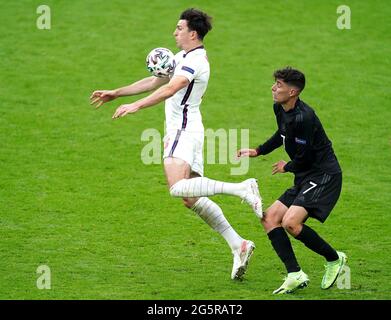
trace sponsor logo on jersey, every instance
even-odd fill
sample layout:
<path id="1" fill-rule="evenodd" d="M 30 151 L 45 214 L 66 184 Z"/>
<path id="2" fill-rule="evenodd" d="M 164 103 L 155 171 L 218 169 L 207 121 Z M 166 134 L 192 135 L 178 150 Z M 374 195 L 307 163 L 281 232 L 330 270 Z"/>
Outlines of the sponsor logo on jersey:
<path id="1" fill-rule="evenodd" d="M 182 66 L 181 70 L 182 70 L 186 71 L 192 74 L 194 74 L 195 71 L 191 68 L 186 66 Z"/>

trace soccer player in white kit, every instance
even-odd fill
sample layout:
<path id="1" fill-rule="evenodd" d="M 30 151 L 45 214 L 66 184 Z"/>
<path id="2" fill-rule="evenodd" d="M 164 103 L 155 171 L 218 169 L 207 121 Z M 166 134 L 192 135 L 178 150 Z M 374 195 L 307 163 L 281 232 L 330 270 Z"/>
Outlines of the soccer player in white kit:
<path id="1" fill-rule="evenodd" d="M 249 179 L 239 183 L 230 183 L 213 180 L 203 177 L 203 152 L 204 130 L 200 108 L 201 101 L 207 87 L 210 72 L 209 64 L 203 42 L 203 38 L 211 28 L 211 18 L 204 12 L 193 8 L 185 10 L 181 15 L 174 32 L 177 46 L 182 50 L 175 55 L 176 69 L 170 78 L 147 77 L 128 86 L 112 90 L 95 90 L 91 96 L 91 103 L 99 107 L 104 103 L 122 96 L 129 96 L 155 90 L 152 94 L 133 103 L 121 105 L 113 115 L 114 119 L 136 112 L 141 109 L 155 105 L 165 100 L 166 132 L 164 139 L 164 168 L 171 196 L 183 198 L 186 207 L 191 209 L 199 215 L 210 227 L 222 235 L 229 245 L 233 254 L 234 260 L 231 276 L 232 279 L 241 279 L 246 271 L 249 260 L 255 247 L 253 242 L 242 238 L 232 227 L 225 217 L 220 207 L 207 197 L 217 194 L 227 194 L 237 196 L 250 205 L 257 216 L 262 219 L 262 204 L 256 179 Z"/>

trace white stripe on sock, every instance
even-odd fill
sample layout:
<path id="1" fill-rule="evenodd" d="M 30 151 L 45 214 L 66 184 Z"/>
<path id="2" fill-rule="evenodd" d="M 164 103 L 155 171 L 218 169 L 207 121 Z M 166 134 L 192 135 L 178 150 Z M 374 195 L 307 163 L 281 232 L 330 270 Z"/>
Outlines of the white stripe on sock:
<path id="1" fill-rule="evenodd" d="M 214 195 L 219 194 L 227 194 L 241 197 L 245 191 L 244 188 L 246 187 L 241 183 L 230 183 L 213 180 L 205 177 L 197 177 L 195 178 L 187 179 L 183 179 L 179 181 L 172 186 L 170 190 L 170 194 L 175 197 L 205 197 Z"/>

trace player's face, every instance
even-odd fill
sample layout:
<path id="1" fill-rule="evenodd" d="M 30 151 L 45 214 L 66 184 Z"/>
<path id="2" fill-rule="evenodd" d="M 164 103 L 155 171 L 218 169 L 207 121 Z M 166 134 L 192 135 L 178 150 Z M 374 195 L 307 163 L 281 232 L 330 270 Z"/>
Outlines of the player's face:
<path id="1" fill-rule="evenodd" d="M 274 102 L 280 103 L 281 104 L 286 102 L 291 98 L 297 94 L 297 89 L 289 85 L 282 80 L 278 79 L 276 79 L 276 81 L 273 85 L 271 89 L 272 89 L 272 94 Z"/>
<path id="2" fill-rule="evenodd" d="M 195 31 L 190 31 L 187 24 L 187 20 L 179 20 L 177 24 L 176 28 L 173 34 L 175 38 L 177 47 L 181 49 L 184 49 L 194 37 L 194 35 Z"/>

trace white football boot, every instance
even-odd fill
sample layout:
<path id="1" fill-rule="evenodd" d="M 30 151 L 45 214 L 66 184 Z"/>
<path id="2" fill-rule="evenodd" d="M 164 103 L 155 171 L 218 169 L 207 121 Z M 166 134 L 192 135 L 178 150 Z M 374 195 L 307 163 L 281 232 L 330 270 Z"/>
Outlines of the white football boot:
<path id="1" fill-rule="evenodd" d="M 258 218 L 262 219 L 263 215 L 262 203 L 262 199 L 260 195 L 257 180 L 253 178 L 251 178 L 241 182 L 243 183 L 245 187 L 245 191 L 244 192 L 242 197 L 241 195 L 242 202 L 245 202 L 251 206 L 254 212 Z"/>
<path id="2" fill-rule="evenodd" d="M 252 255 L 255 248 L 255 246 L 253 242 L 248 240 L 243 240 L 240 248 L 232 252 L 234 260 L 233 265 L 231 276 L 231 279 L 236 280 L 241 280 L 247 269 L 249 261 Z"/>

